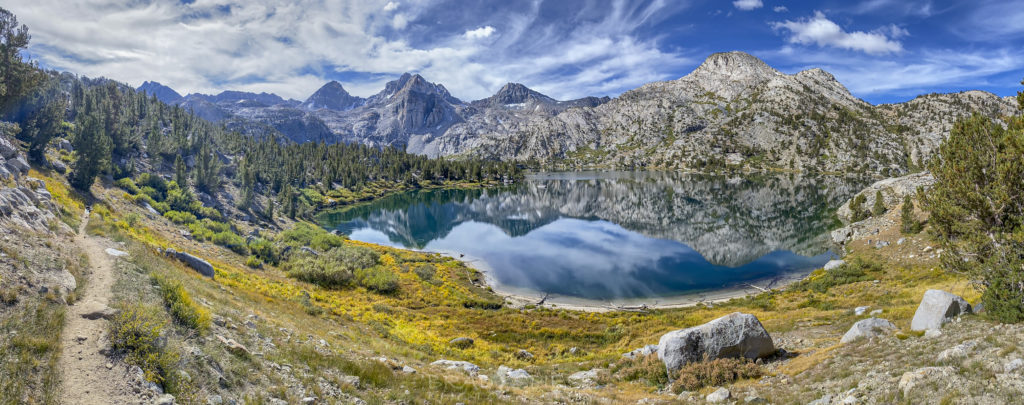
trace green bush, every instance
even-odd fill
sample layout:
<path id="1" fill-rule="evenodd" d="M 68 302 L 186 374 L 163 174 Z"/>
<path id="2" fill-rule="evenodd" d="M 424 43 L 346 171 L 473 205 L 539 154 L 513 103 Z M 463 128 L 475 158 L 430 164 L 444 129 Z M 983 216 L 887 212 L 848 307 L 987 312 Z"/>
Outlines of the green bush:
<path id="1" fill-rule="evenodd" d="M 163 216 L 169 220 L 177 224 L 190 224 L 195 223 L 197 219 L 195 215 L 191 213 L 187 212 L 176 211 L 172 210 L 164 213 Z"/>
<path id="2" fill-rule="evenodd" d="M 211 241 L 216 244 L 227 248 L 240 255 L 245 255 L 249 253 L 247 245 L 244 238 L 230 231 L 223 231 L 213 234 Z"/>
<path id="3" fill-rule="evenodd" d="M 421 280 L 428 281 L 432 280 L 436 273 L 436 269 L 433 265 L 425 263 L 418 266 L 413 270 L 414 272 Z"/>
<path id="4" fill-rule="evenodd" d="M 351 246 L 343 246 L 329 250 L 317 256 L 309 254 L 293 254 L 291 259 L 284 264 L 283 268 L 291 277 L 327 288 L 338 288 L 350 285 L 356 276 L 355 270 L 376 266 L 379 258 L 377 252 L 367 248 Z M 363 278 L 369 284 L 386 290 L 388 283 L 385 277 L 363 272 Z"/>
<path id="5" fill-rule="evenodd" d="M 125 177 L 127 178 L 122 178 L 115 181 L 115 185 L 120 188 L 132 194 L 139 194 L 140 190 L 137 186 L 132 179 Z"/>
<path id="6" fill-rule="evenodd" d="M 280 233 L 277 237 L 277 242 L 296 248 L 306 246 L 321 252 L 325 252 L 333 248 L 342 246 L 346 239 L 344 236 L 334 235 L 319 227 L 306 223 L 298 223 L 292 228 Z"/>
<path id="7" fill-rule="evenodd" d="M 875 277 L 868 273 L 879 273 L 882 269 L 880 264 L 860 257 L 853 257 L 840 267 L 828 271 L 818 270 L 809 277 L 797 283 L 793 284 L 793 288 L 797 290 L 809 290 L 823 293 L 832 287 L 857 282 L 873 280 Z"/>
<path id="8" fill-rule="evenodd" d="M 917 234 L 922 230 L 923 224 L 917 220 L 914 214 L 914 205 L 910 195 L 906 195 L 904 198 L 901 210 L 901 232 L 904 234 Z"/>
<path id="9" fill-rule="evenodd" d="M 261 267 L 263 263 L 264 262 L 257 257 L 252 255 L 249 255 L 246 260 L 245 265 L 251 268 L 257 269 Z"/>
<path id="10" fill-rule="evenodd" d="M 381 293 L 390 293 L 396 291 L 399 287 L 397 275 L 380 266 L 356 269 L 354 273 L 356 280 L 359 285 L 371 290 Z"/>
<path id="11" fill-rule="evenodd" d="M 857 222 L 867 218 L 871 215 L 863 206 L 866 202 L 866 198 L 863 194 L 859 194 L 854 197 L 849 206 L 851 213 L 851 222 Z"/>
<path id="12" fill-rule="evenodd" d="M 119 310 L 111 321 L 109 338 L 112 349 L 125 354 L 125 361 L 142 369 L 147 380 L 162 385 L 166 390 L 170 390 L 174 387 L 176 379 L 176 364 L 178 360 L 178 355 L 166 347 L 166 339 L 161 339 L 166 323 L 161 317 L 159 309 L 151 305 L 143 304 L 117 305 Z"/>
<path id="13" fill-rule="evenodd" d="M 180 282 L 154 272 L 151 276 L 152 280 L 159 286 L 161 295 L 173 318 L 181 325 L 201 333 L 209 330 L 211 317 L 209 311 L 196 305 L 191 298 Z"/>
<path id="14" fill-rule="evenodd" d="M 272 242 L 262 238 L 256 238 L 248 243 L 248 248 L 251 254 L 265 262 L 275 265 L 279 264 L 279 254 L 277 249 Z"/>

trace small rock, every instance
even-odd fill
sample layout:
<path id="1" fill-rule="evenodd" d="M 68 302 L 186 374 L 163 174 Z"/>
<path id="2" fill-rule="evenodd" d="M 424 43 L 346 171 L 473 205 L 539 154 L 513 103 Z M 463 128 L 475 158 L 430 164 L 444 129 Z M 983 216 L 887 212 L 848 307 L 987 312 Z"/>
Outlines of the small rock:
<path id="1" fill-rule="evenodd" d="M 1012 373 L 1024 367 L 1024 362 L 1021 358 L 1017 358 L 1007 362 L 1004 366 L 1004 372 L 1008 373 Z"/>
<path id="2" fill-rule="evenodd" d="M 167 394 L 163 394 L 165 395 L 162 395 L 154 401 L 154 405 L 171 405 L 175 404 L 175 398 L 173 395 Z"/>
<path id="3" fill-rule="evenodd" d="M 301 403 L 304 404 L 313 404 L 317 402 L 317 398 L 315 397 L 305 397 L 301 399 Z"/>
<path id="4" fill-rule="evenodd" d="M 626 353 L 622 354 L 622 357 L 630 359 L 634 359 L 647 356 L 658 351 L 658 345 L 646 345 L 646 346 L 636 349 Z"/>
<path id="5" fill-rule="evenodd" d="M 717 403 L 724 402 L 731 397 L 731 393 L 727 388 L 721 387 L 715 391 L 705 397 L 706 401 L 710 403 Z"/>
<path id="6" fill-rule="evenodd" d="M 832 401 L 833 396 L 830 394 L 826 394 L 826 395 L 816 400 L 810 402 L 808 405 L 830 405 Z"/>
<path id="7" fill-rule="evenodd" d="M 517 359 L 525 361 L 533 361 L 534 357 L 534 355 L 528 351 L 524 350 L 518 350 L 515 355 Z"/>
<path id="8" fill-rule="evenodd" d="M 854 310 L 855 315 L 859 316 L 864 314 L 870 307 L 868 306 L 858 306 L 860 307 L 856 307 Z"/>
<path id="9" fill-rule="evenodd" d="M 462 349 L 468 348 L 474 345 L 474 341 L 472 338 L 464 337 L 458 337 L 448 342 L 450 346 Z"/>
<path id="10" fill-rule="evenodd" d="M 862 338 L 871 338 L 896 329 L 896 327 L 889 320 L 878 318 L 869 318 L 856 322 L 850 329 L 841 339 L 840 343 L 849 343 Z"/>
<path id="11" fill-rule="evenodd" d="M 402 367 L 402 372 L 403 372 L 407 374 L 413 374 L 417 372 L 417 370 L 407 365 L 406 365 Z"/>
<path id="12" fill-rule="evenodd" d="M 942 332 L 940 330 L 936 329 L 930 329 L 925 332 L 923 336 L 930 339 L 937 338 L 941 336 L 942 336 Z"/>
<path id="13" fill-rule="evenodd" d="M 522 369 L 512 369 L 503 365 L 498 368 L 496 375 L 498 381 L 503 384 L 518 385 L 523 385 L 531 381 L 532 377 L 529 373 Z"/>
<path id="14" fill-rule="evenodd" d="M 901 238 L 897 240 L 897 245 L 901 245 L 905 243 L 906 242 L 906 238 Z"/>
<path id="15" fill-rule="evenodd" d="M 948 349 L 941 351 L 936 360 L 941 363 L 954 361 L 966 358 L 971 350 L 977 345 L 977 341 L 968 341 Z"/>
<path id="16" fill-rule="evenodd" d="M 601 369 L 592 369 L 590 370 L 582 371 L 571 374 L 567 379 L 570 385 L 576 387 L 592 387 L 597 385 L 597 381 Z"/>
<path id="17" fill-rule="evenodd" d="M 744 403 L 751 404 L 763 404 L 767 403 L 767 400 L 756 395 L 749 395 L 744 399 Z"/>
<path id="18" fill-rule="evenodd" d="M 474 364 L 464 361 L 459 361 L 447 360 L 441 359 L 430 364 L 433 366 L 449 370 L 454 370 L 456 369 L 461 370 L 472 376 L 479 374 L 480 368 Z"/>
<path id="19" fill-rule="evenodd" d="M 898 389 L 902 391 L 905 399 L 910 397 L 911 393 L 915 387 L 922 385 L 930 381 L 941 380 L 948 380 L 956 375 L 954 367 L 926 367 L 918 369 L 914 371 L 906 372 L 902 375 L 898 383 Z M 954 384 L 954 381 L 948 381 L 949 384 Z"/>
<path id="20" fill-rule="evenodd" d="M 80 344 L 86 341 L 87 339 L 87 337 L 80 335 L 78 335 L 73 339 Z"/>
<path id="21" fill-rule="evenodd" d="M 108 369 L 112 369 L 114 365 L 110 362 L 107 362 L 105 365 L 106 368 Z"/>
<path id="22" fill-rule="evenodd" d="M 873 316 L 879 315 L 883 313 L 883 310 L 881 309 L 875 309 L 870 312 L 870 315 Z"/>
<path id="23" fill-rule="evenodd" d="M 108 255 L 115 257 L 123 257 L 128 256 L 128 253 L 126 252 L 111 248 L 106 248 L 105 251 Z"/>
<path id="24" fill-rule="evenodd" d="M 237 342 L 233 339 L 227 339 L 220 335 L 216 335 L 216 338 L 226 347 L 229 352 L 236 354 L 240 354 L 249 355 L 250 353 L 247 348 L 243 345 Z"/>

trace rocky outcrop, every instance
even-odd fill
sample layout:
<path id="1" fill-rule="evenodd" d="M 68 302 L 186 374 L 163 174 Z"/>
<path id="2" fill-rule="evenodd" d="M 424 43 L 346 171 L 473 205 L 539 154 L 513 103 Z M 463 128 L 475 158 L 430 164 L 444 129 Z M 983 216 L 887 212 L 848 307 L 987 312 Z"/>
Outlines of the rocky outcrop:
<path id="1" fill-rule="evenodd" d="M 911 330 L 918 331 L 923 331 L 931 329 L 938 329 L 953 319 L 959 316 L 971 313 L 971 307 L 969 303 L 961 297 L 945 291 L 939 290 L 928 290 L 924 295 L 920 304 L 916 311 L 911 323 Z"/>
<path id="2" fill-rule="evenodd" d="M 320 88 L 299 106 L 307 110 L 311 110 L 325 109 L 339 111 L 346 111 L 362 105 L 365 100 L 361 98 L 350 95 L 338 81 L 331 81 Z"/>
<path id="3" fill-rule="evenodd" d="M 590 370 L 580 371 L 572 374 L 567 377 L 567 380 L 570 385 L 574 387 L 585 388 L 593 387 L 597 386 L 601 373 L 606 370 L 600 369 L 592 369 Z"/>
<path id="4" fill-rule="evenodd" d="M 912 196 L 916 195 L 919 189 L 927 190 L 936 182 L 930 172 L 922 172 L 901 177 L 885 179 L 877 182 L 866 188 L 845 202 L 837 211 L 837 216 L 846 223 L 850 223 L 852 218 L 852 212 L 849 207 L 853 199 L 863 195 L 866 199 L 862 206 L 865 210 L 874 207 L 877 192 L 881 192 L 883 199 L 883 204 L 887 209 L 891 209 L 902 203 L 904 197 L 908 195 Z"/>
<path id="5" fill-rule="evenodd" d="M 215 271 L 213 266 L 205 260 L 185 252 L 179 252 L 174 249 L 168 248 L 165 252 L 166 255 L 174 258 L 183 262 L 202 275 L 211 278 L 211 279 L 215 277 Z"/>
<path id="6" fill-rule="evenodd" d="M 498 369 L 495 375 L 495 379 L 498 383 L 508 385 L 515 385 L 519 386 L 527 384 L 532 381 L 532 377 L 525 369 L 515 369 L 502 365 Z"/>
<path id="7" fill-rule="evenodd" d="M 0 135 L 0 227 L 7 227 L 14 226 L 42 233 L 59 232 L 68 234 L 73 232 L 70 227 L 58 219 L 56 213 L 60 212 L 57 206 L 53 201 L 44 181 L 28 176 L 30 167 L 25 158 L 9 139 Z"/>
<path id="8" fill-rule="evenodd" d="M 659 342 L 658 355 L 665 365 L 670 374 L 688 363 L 701 361 L 705 358 L 712 359 L 735 357 L 742 357 L 750 359 L 757 359 L 771 355 L 776 351 L 772 339 L 757 318 L 753 315 L 736 312 L 699 326 L 670 332 L 662 336 Z"/>
<path id="9" fill-rule="evenodd" d="M 622 358 L 632 359 L 636 359 L 640 358 L 645 357 L 658 351 L 659 345 L 648 345 L 622 354 Z"/>
<path id="10" fill-rule="evenodd" d="M 888 332 L 896 330 L 896 326 L 886 319 L 874 318 L 869 318 L 856 322 L 844 335 L 839 342 L 844 343 L 850 343 L 862 339 L 876 337 Z"/>

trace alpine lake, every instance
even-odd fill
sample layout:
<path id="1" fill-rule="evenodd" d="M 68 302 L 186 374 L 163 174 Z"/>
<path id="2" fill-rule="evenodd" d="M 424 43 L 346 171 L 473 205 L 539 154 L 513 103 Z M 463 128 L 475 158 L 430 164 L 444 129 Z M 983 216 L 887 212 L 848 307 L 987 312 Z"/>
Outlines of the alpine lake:
<path id="1" fill-rule="evenodd" d="M 512 185 L 483 189 L 439 189 L 411 191 L 336 210 L 321 212 L 316 219 L 325 229 L 336 230 L 354 240 L 451 255 L 483 271 L 489 284 L 499 293 L 569 304 L 592 305 L 603 304 L 679 305 L 732 296 L 743 290 L 768 288 L 803 277 L 835 257 L 828 232 L 839 225 L 833 212 L 864 185 L 864 181 L 835 176 L 810 176 L 795 174 L 715 175 L 633 171 L 627 172 L 564 172 L 532 174 Z"/>

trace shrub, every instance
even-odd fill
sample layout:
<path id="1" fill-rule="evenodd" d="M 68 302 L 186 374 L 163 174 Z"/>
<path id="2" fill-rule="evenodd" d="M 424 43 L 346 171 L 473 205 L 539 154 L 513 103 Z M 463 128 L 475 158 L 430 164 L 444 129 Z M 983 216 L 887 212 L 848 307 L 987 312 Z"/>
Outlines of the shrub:
<path id="1" fill-rule="evenodd" d="M 113 350 L 125 353 L 125 362 L 141 367 L 147 380 L 160 384 L 167 388 L 173 384 L 175 365 L 178 359 L 177 355 L 166 348 L 165 340 L 160 338 L 167 323 L 160 316 L 159 311 L 156 307 L 145 304 L 119 305 L 119 310 L 110 323 L 109 339 Z"/>
<path id="2" fill-rule="evenodd" d="M 874 280 L 874 277 L 867 273 L 876 273 L 881 271 L 881 266 L 879 263 L 867 260 L 860 257 L 854 257 L 843 265 L 835 269 L 828 271 L 818 270 L 809 277 L 797 283 L 793 284 L 793 288 L 797 290 L 810 290 L 822 293 L 826 292 L 831 287 L 857 282 Z"/>
<path id="3" fill-rule="evenodd" d="M 164 213 L 163 216 L 169 220 L 177 224 L 190 224 L 195 223 L 197 219 L 195 215 L 191 213 L 187 212 L 176 211 L 172 210 Z"/>
<path id="4" fill-rule="evenodd" d="M 359 285 L 371 290 L 381 293 L 390 293 L 398 290 L 398 277 L 393 273 L 380 266 L 375 266 L 371 267 L 355 269 L 354 274 Z"/>
<path id="5" fill-rule="evenodd" d="M 679 370 L 678 375 L 671 388 L 673 392 L 678 393 L 684 391 L 694 391 L 707 386 L 721 386 L 741 379 L 758 378 L 763 374 L 761 368 L 747 359 L 737 358 L 727 358 L 708 360 L 706 354 L 704 360 L 687 364 Z"/>
<path id="6" fill-rule="evenodd" d="M 296 248 L 304 246 L 310 247 L 318 251 L 325 252 L 335 247 L 341 247 L 346 237 L 332 234 L 323 229 L 307 223 L 299 223 L 290 229 L 280 233 L 277 238 L 277 242 Z"/>
<path id="7" fill-rule="evenodd" d="M 116 186 L 132 194 L 139 194 L 140 190 L 131 178 L 124 178 L 118 179 L 115 183 Z"/>
<path id="8" fill-rule="evenodd" d="M 284 269 L 291 277 L 327 288 L 336 288 L 348 286 L 355 277 L 355 270 L 375 266 L 380 258 L 377 252 L 367 248 L 351 246 L 343 246 L 332 249 L 317 256 L 307 254 L 303 255 L 293 255 L 292 259 L 285 263 Z M 375 289 L 380 288 L 387 289 L 388 282 L 385 277 L 369 273 L 364 273 L 362 278 L 367 284 L 367 288 Z M 373 284 L 373 288 L 368 286 Z"/>
<path id="9" fill-rule="evenodd" d="M 866 201 L 866 197 L 862 194 L 858 194 L 858 195 L 854 197 L 849 206 L 851 213 L 851 222 L 857 222 L 861 220 L 865 219 L 870 216 L 863 206 Z"/>
<path id="10" fill-rule="evenodd" d="M 222 221 L 223 217 L 222 213 L 215 208 L 202 206 L 198 211 L 198 216 L 205 218 L 207 218 L 218 221 Z"/>
<path id="11" fill-rule="evenodd" d="M 436 273 L 436 269 L 433 265 L 429 264 L 421 264 L 414 269 L 414 273 L 422 280 L 426 281 L 430 281 L 434 277 Z"/>
<path id="12" fill-rule="evenodd" d="M 277 248 L 268 240 L 261 238 L 256 238 L 248 243 L 248 248 L 251 254 L 264 262 L 276 265 L 279 263 L 279 256 Z"/>
<path id="13" fill-rule="evenodd" d="M 202 333 L 208 330 L 210 326 L 210 313 L 205 309 L 200 307 L 193 302 L 183 285 L 179 281 L 168 278 L 165 276 L 154 273 L 150 276 L 159 287 L 161 295 L 173 318 L 180 324 L 197 332 Z"/>
<path id="14" fill-rule="evenodd" d="M 245 266 L 252 268 L 257 269 L 261 267 L 263 263 L 258 257 L 251 255 L 249 256 L 248 256 L 245 262 Z"/>
<path id="15" fill-rule="evenodd" d="M 240 255 L 245 255 L 249 253 L 247 245 L 244 238 L 230 231 L 223 231 L 213 234 L 211 241 L 216 244 L 227 248 Z"/>
<path id="16" fill-rule="evenodd" d="M 632 359 L 628 358 L 623 358 L 613 365 L 610 370 L 614 377 L 621 380 L 628 381 L 643 381 L 650 385 L 659 386 L 665 386 L 668 382 L 668 375 L 664 364 L 655 353 L 647 356 Z"/>

